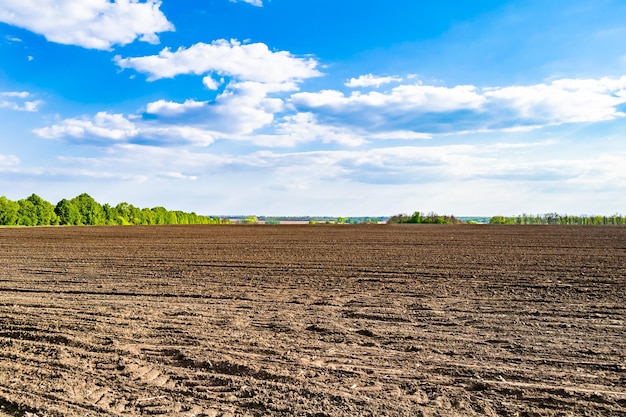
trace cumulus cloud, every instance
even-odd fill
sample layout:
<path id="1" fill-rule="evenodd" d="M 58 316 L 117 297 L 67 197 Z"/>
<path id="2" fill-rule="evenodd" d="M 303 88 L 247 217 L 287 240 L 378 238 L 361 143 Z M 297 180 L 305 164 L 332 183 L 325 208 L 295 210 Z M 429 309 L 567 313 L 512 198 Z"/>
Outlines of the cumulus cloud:
<path id="1" fill-rule="evenodd" d="M 417 83 L 400 85 L 387 92 L 372 91 L 365 93 L 354 91 L 348 95 L 336 90 L 323 90 L 319 92 L 301 92 L 293 94 L 290 102 L 297 110 L 315 113 L 323 122 L 339 125 L 367 127 L 378 132 L 400 130 L 427 133 L 457 133 L 492 130 L 507 131 L 522 131 L 550 125 L 569 123 L 604 121 L 626 116 L 620 108 L 626 103 L 626 76 L 619 78 L 583 79 L 560 79 L 548 83 L 526 86 L 513 86 L 480 88 L 470 85 L 450 87 L 432 86 Z"/>
<path id="2" fill-rule="evenodd" d="M 137 39 L 154 44 L 160 42 L 156 33 L 175 30 L 160 9 L 161 2 L 157 0 L 92 0 L 88 1 L 74 0 L 4 0 L 0 5 L 0 21 L 12 25 L 27 29 L 35 33 L 45 36 L 47 40 L 58 43 L 81 46 L 86 48 L 108 50 L 114 45 L 125 45 L 131 43 Z"/>
<path id="3" fill-rule="evenodd" d="M 148 75 L 149 81 L 173 77 L 182 74 L 203 75 L 202 83 L 210 90 L 220 91 L 211 103 L 188 100 L 183 103 L 168 102 L 161 100 L 148 104 L 146 113 L 155 116 L 162 121 L 168 119 L 210 131 L 228 139 L 237 139 L 263 128 L 268 128 L 275 123 L 277 114 L 289 111 L 284 101 L 284 95 L 299 90 L 299 85 L 306 79 L 319 76 L 318 63 L 314 58 L 295 56 L 286 51 L 272 51 L 263 43 L 244 44 L 237 41 L 217 40 L 210 44 L 200 43 L 173 52 L 166 47 L 158 55 L 130 58 L 115 57 L 115 61 L 122 68 L 131 68 Z"/>
<path id="4" fill-rule="evenodd" d="M 416 83 L 397 86 L 388 91 L 352 92 L 348 95 L 334 89 L 315 92 L 299 92 L 298 80 L 281 79 L 275 82 L 266 82 L 231 79 L 212 101 L 187 100 L 180 102 L 161 100 L 150 102 L 134 116 L 101 112 L 93 116 L 66 119 L 34 131 L 39 136 L 52 139 L 77 139 L 85 142 L 124 143 L 170 147 L 207 146 L 218 140 L 246 141 L 260 147 L 294 147 L 306 143 L 332 143 L 347 147 L 362 147 L 377 141 L 405 141 L 428 140 L 439 134 L 465 134 L 491 132 L 523 132 L 541 127 L 570 123 L 604 121 L 626 116 L 622 108 L 626 100 L 626 77 L 588 80 L 564 79 L 536 85 L 481 88 L 469 85 L 451 87 L 433 86 Z M 24 92 L 3 93 L 7 99 L 29 99 L 30 95 Z M 284 99 L 287 93 L 293 93 L 290 98 Z"/>
<path id="5" fill-rule="evenodd" d="M 32 97 L 32 94 L 28 92 L 22 91 L 20 92 L 14 91 L 12 92 L 0 92 L 0 108 L 8 108 L 15 111 L 36 112 L 43 103 L 43 100 L 26 100 Z"/>
<path id="6" fill-rule="evenodd" d="M 233 77 L 240 80 L 270 83 L 280 83 L 301 80 L 322 75 L 317 69 L 318 62 L 310 57 L 297 57 L 286 51 L 270 51 L 266 44 L 261 43 L 243 44 L 235 40 L 228 41 L 223 39 L 214 41 L 210 44 L 198 43 L 188 48 L 180 48 L 173 53 L 169 48 L 165 48 L 157 55 L 139 57 L 123 58 L 119 56 L 115 57 L 115 62 L 122 68 L 131 68 L 137 71 L 148 75 L 148 80 L 152 81 L 164 78 L 171 78 L 181 74 L 194 74 L 199 75 L 213 73 L 223 76 Z M 210 82 L 205 78 L 206 86 L 214 86 Z"/>
<path id="7" fill-rule="evenodd" d="M 375 91 L 364 94 L 357 91 L 348 96 L 338 91 L 332 90 L 324 90 L 318 93 L 311 93 L 305 92 L 292 95 L 292 100 L 295 105 L 312 108 L 321 108 L 336 109 L 340 111 L 361 111 L 370 108 L 388 108 L 398 111 L 442 112 L 463 109 L 479 109 L 485 101 L 484 97 L 480 95 L 477 88 L 473 86 L 458 86 L 451 88 L 414 84 L 410 85 L 403 85 L 393 88 L 390 93 L 382 93 Z"/>
<path id="8" fill-rule="evenodd" d="M 168 117 L 169 116 L 176 116 L 184 114 L 188 112 L 200 109 L 206 107 L 207 102 L 201 102 L 193 100 L 187 100 L 182 103 L 178 103 L 170 101 L 160 100 L 149 103 L 147 106 L 146 112 L 151 114 Z"/>
<path id="9" fill-rule="evenodd" d="M 187 100 L 182 103 L 161 100 L 147 104 L 146 113 L 157 117 L 162 120 L 189 125 L 193 125 L 216 132 L 220 132 L 224 136 L 248 134 L 258 129 L 273 123 L 276 114 L 285 110 L 285 106 L 282 98 L 274 97 L 272 94 L 292 91 L 298 87 L 292 82 L 280 83 L 263 83 L 248 81 L 231 82 L 225 89 L 212 103 Z"/>
<path id="10" fill-rule="evenodd" d="M 98 112 L 92 119 L 85 117 L 80 119 L 76 118 L 66 119 L 59 123 L 52 126 L 33 130 L 34 132 L 41 137 L 49 139 L 55 139 L 65 137 L 79 138 L 92 137 L 104 138 L 117 141 L 124 140 L 137 135 L 138 131 L 134 124 L 121 114 L 110 114 L 106 112 Z"/>
<path id="11" fill-rule="evenodd" d="M 368 129 L 360 129 L 356 127 L 336 126 L 321 123 L 315 113 L 301 112 L 294 114 L 286 115 L 272 125 L 273 130 L 272 134 L 262 134 L 254 133 L 242 138 L 248 140 L 257 145 L 268 147 L 294 147 L 300 144 L 316 142 L 329 144 L 333 143 L 348 147 L 356 147 L 368 144 L 375 140 L 419 140 L 430 139 L 433 135 L 410 131 L 393 131 L 377 133 L 372 132 Z"/>
<path id="12" fill-rule="evenodd" d="M 280 98 L 271 96 L 273 94 L 298 89 L 293 83 L 263 83 L 248 81 L 230 83 L 222 95 L 217 97 L 215 104 L 210 110 L 211 120 L 212 125 L 218 126 L 220 131 L 240 134 L 251 133 L 257 129 L 271 124 L 275 118 L 275 114 L 284 110 L 284 101 Z"/>
<path id="13" fill-rule="evenodd" d="M 451 119 L 450 114 L 470 111 L 479 112 L 486 100 L 474 86 L 458 86 L 450 88 L 412 84 L 398 86 L 387 92 L 372 91 L 367 93 L 355 91 L 348 95 L 335 90 L 325 90 L 315 93 L 305 92 L 293 94 L 289 103 L 299 111 L 315 113 L 322 123 L 341 126 L 350 126 L 361 129 L 368 129 L 373 133 L 382 133 L 392 131 L 410 131 L 422 134 L 443 133 L 451 122 L 446 122 L 446 117 Z M 453 129 L 464 129 L 463 124 L 458 121 L 462 118 L 457 115 L 454 119 L 457 124 Z"/>
<path id="14" fill-rule="evenodd" d="M 332 143 L 337 143 L 346 146 L 357 146 L 365 144 L 366 141 L 363 135 L 350 129 L 331 126 L 320 124 L 317 120 L 316 116 L 310 113 L 299 113 L 290 115 L 284 117 L 273 125 L 273 132 L 270 134 L 254 134 L 243 137 L 242 139 L 248 140 L 257 145 L 268 147 L 292 147 L 299 144 L 311 142 Z"/>
<path id="15" fill-rule="evenodd" d="M 219 86 L 224 82 L 223 78 L 219 81 L 215 80 L 212 76 L 208 75 L 203 78 L 203 84 L 210 90 L 218 90 Z"/>
<path id="16" fill-rule="evenodd" d="M 366 75 L 362 75 L 357 78 L 352 78 L 344 84 L 345 86 L 353 88 L 362 87 L 371 87 L 373 86 L 377 88 L 384 84 L 395 82 L 400 82 L 404 80 L 399 77 L 385 76 L 387 77 L 377 77 L 370 73 Z"/>
<path id="17" fill-rule="evenodd" d="M 626 114 L 618 110 L 618 106 L 626 102 L 626 76 L 619 78 L 581 79 L 566 79 L 556 80 L 548 84 L 541 84 L 529 86 L 519 86 L 496 88 L 488 88 L 484 90 L 484 95 L 493 107 L 507 108 L 515 112 L 517 117 L 530 121 L 535 121 L 540 124 L 551 123 L 555 124 L 568 123 L 604 121 L 626 116 Z"/>
<path id="18" fill-rule="evenodd" d="M 141 120 L 136 116 L 128 117 L 121 114 L 110 114 L 106 112 L 99 112 L 94 117 L 71 118 L 63 120 L 49 127 L 34 129 L 33 132 L 42 138 L 67 140 L 72 139 L 78 141 L 114 143 L 124 143 L 135 142 L 147 144 L 157 144 L 161 146 L 174 146 L 183 144 L 199 146 L 206 146 L 214 142 L 216 134 L 210 130 L 186 125 L 179 125 L 163 123 L 152 124 Z M 167 113 L 177 110 L 176 104 L 163 101 L 151 103 L 155 109 Z"/>

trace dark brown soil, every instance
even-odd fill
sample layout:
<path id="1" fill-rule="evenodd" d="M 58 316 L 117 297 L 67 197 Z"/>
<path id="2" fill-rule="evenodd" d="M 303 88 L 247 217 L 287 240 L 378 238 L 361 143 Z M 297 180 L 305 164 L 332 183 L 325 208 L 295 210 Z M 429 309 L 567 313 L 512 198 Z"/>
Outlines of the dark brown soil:
<path id="1" fill-rule="evenodd" d="M 0 416 L 264 416 L 626 416 L 626 228 L 539 226 L 212 226 L 0 228 Z"/>

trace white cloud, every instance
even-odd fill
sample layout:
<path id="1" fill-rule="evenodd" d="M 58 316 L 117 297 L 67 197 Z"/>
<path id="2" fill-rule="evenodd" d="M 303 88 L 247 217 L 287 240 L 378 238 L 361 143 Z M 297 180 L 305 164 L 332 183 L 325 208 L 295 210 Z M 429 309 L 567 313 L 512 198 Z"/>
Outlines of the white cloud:
<path id="1" fill-rule="evenodd" d="M 263 6 L 263 0 L 229 0 L 234 3 L 238 2 L 242 2 L 250 4 L 254 6 L 261 7 Z"/>
<path id="2" fill-rule="evenodd" d="M 219 134 L 211 131 L 190 126 L 172 125 L 160 125 L 154 126 L 146 125 L 141 128 L 137 135 L 144 138 L 156 140 L 159 146 L 168 145 L 176 146 L 183 144 L 197 146 L 207 146 L 213 143 Z"/>
<path id="3" fill-rule="evenodd" d="M 180 180 L 190 180 L 194 181 L 198 179 L 198 176 L 192 175 L 186 175 L 182 173 L 178 172 L 169 172 L 161 175 L 164 178 Z"/>
<path id="4" fill-rule="evenodd" d="M 33 97 L 31 93 L 23 91 L 19 92 L 15 91 L 9 92 L 0 92 L 0 108 L 8 108 L 15 111 L 36 112 L 43 103 L 43 100 L 25 100 L 28 98 Z M 7 99 L 2 100 L 2 97 L 6 97 Z"/>
<path id="5" fill-rule="evenodd" d="M 353 92 L 347 95 L 335 90 L 324 90 L 317 93 L 297 92 L 286 102 L 283 94 L 299 90 L 298 82 L 294 80 L 267 82 L 231 80 L 213 101 L 186 100 L 182 102 L 159 100 L 148 103 L 144 109 L 133 115 L 112 114 L 101 112 L 95 115 L 61 120 L 51 126 L 33 130 L 43 138 L 78 139 L 88 143 L 102 143 L 107 146 L 118 143 L 171 147 L 207 146 L 218 140 L 245 141 L 259 147 L 294 147 L 306 143 L 331 143 L 347 147 L 364 147 L 376 141 L 426 140 L 442 134 L 451 135 L 503 132 L 521 135 L 531 129 L 567 123 L 603 121 L 626 116 L 619 108 L 626 100 L 626 77 L 592 80 L 563 79 L 544 84 L 518 87 L 494 87 L 480 89 L 474 86 L 439 87 L 418 83 L 398 86 L 387 92 Z M 18 97 L 31 97 L 27 92 L 12 92 L 3 94 Z"/>
<path id="6" fill-rule="evenodd" d="M 19 165 L 20 161 L 19 158 L 13 155 L 6 155 L 0 154 L 0 167 L 11 167 Z"/>
<path id="7" fill-rule="evenodd" d="M 243 44 L 235 40 L 219 40 L 210 44 L 198 43 L 186 49 L 181 48 L 174 52 L 166 48 L 157 55 L 132 58 L 114 58 L 118 65 L 123 68 L 131 68 L 148 74 L 148 80 L 152 81 L 162 78 L 174 77 L 180 74 L 204 75 L 202 82 L 209 90 L 218 90 L 228 76 L 229 80 L 213 102 L 200 102 L 189 99 L 183 103 L 166 102 L 161 100 L 148 104 L 147 112 L 162 118 L 178 118 L 177 122 L 208 130 L 220 137 L 227 139 L 240 139 L 262 128 L 270 127 L 275 121 L 278 113 L 289 111 L 282 97 L 286 93 L 297 91 L 301 82 L 305 79 L 322 75 L 317 69 L 318 62 L 310 57 L 297 57 L 285 51 L 271 51 L 264 43 Z"/>
<path id="8" fill-rule="evenodd" d="M 19 106 L 15 108 L 17 110 L 30 112 L 34 112 L 38 111 L 39 106 L 44 102 L 40 100 L 36 100 L 34 101 L 28 101 L 24 102 L 23 106 L 19 107 Z"/>
<path id="9" fill-rule="evenodd" d="M 139 120 L 137 116 L 127 117 L 121 114 L 111 114 L 104 112 L 99 112 L 92 118 L 85 116 L 81 118 L 69 118 L 51 126 L 32 130 L 34 133 L 43 138 L 50 139 L 74 139 L 92 141 L 97 141 L 103 139 L 108 142 L 121 143 L 136 141 L 154 142 L 160 146 L 174 146 L 183 145 L 206 146 L 213 143 L 218 134 L 207 129 L 184 125 L 177 125 L 162 123 L 151 123 Z M 162 102 L 149 103 L 157 110 L 166 114 L 178 110 L 176 103 Z"/>
<path id="10" fill-rule="evenodd" d="M 304 112 L 286 116 L 272 125 L 273 134 L 252 134 L 241 138 L 260 146 L 273 147 L 293 147 L 299 144 L 316 142 L 321 143 L 334 143 L 349 147 L 355 147 L 367 144 L 372 140 L 417 140 L 430 139 L 432 135 L 409 131 L 394 131 L 379 133 L 373 133 L 366 129 L 361 129 L 346 127 L 327 125 L 320 123 L 315 114 Z"/>
<path id="11" fill-rule="evenodd" d="M 218 90 L 219 87 L 224 81 L 223 77 L 220 81 L 215 80 L 212 76 L 208 75 L 203 78 L 203 84 L 210 90 Z"/>
<path id="12" fill-rule="evenodd" d="M 116 141 L 125 140 L 138 134 L 137 127 L 121 114 L 111 114 L 104 112 L 98 112 L 92 120 L 86 117 L 79 119 L 76 118 L 66 119 L 59 123 L 52 126 L 33 130 L 34 132 L 41 137 L 49 139 L 53 139 L 66 137 L 83 138 L 92 136 Z"/>
<path id="13" fill-rule="evenodd" d="M 383 77 L 377 77 L 370 73 L 366 75 L 362 75 L 357 78 L 351 78 L 347 83 L 346 81 L 345 86 L 353 88 L 360 87 L 369 87 L 374 86 L 378 88 L 379 87 L 384 84 L 387 84 L 393 82 L 400 82 L 403 80 L 402 78 L 389 76 Z"/>
<path id="14" fill-rule="evenodd" d="M 432 138 L 432 134 L 411 131 L 401 130 L 396 131 L 391 131 L 371 134 L 368 138 L 375 139 L 379 139 L 386 140 L 384 139 L 395 140 L 418 140 L 423 139 L 423 140 Z"/>
<path id="15" fill-rule="evenodd" d="M 24 99 L 29 97 L 32 95 L 28 92 L 23 91 L 21 92 L 0 92 L 0 96 L 7 97 L 11 97 L 20 98 Z"/>
<path id="16" fill-rule="evenodd" d="M 619 78 L 583 79 L 559 79 L 549 83 L 526 86 L 516 86 L 479 88 L 471 85 L 449 87 L 431 86 L 420 83 L 400 85 L 387 92 L 372 91 L 365 94 L 354 90 L 349 96 L 337 90 L 323 90 L 319 92 L 301 92 L 293 94 L 290 102 L 297 110 L 315 113 L 323 122 L 360 128 L 367 127 L 378 132 L 397 131 L 412 131 L 426 133 L 464 133 L 495 130 L 509 132 L 521 132 L 545 126 L 572 123 L 605 121 L 626 116 L 621 108 L 626 102 L 626 76 Z"/>
<path id="17" fill-rule="evenodd" d="M 319 123 L 314 115 L 310 113 L 297 113 L 297 114 L 286 116 L 280 121 L 273 125 L 273 132 L 270 134 L 251 134 L 240 139 L 248 140 L 259 146 L 272 147 L 292 147 L 298 144 L 311 142 L 336 143 L 346 146 L 356 146 L 363 145 L 366 141 L 363 136 L 356 132 L 349 129 L 323 125 Z"/>
<path id="18" fill-rule="evenodd" d="M 338 91 L 332 90 L 324 90 L 318 93 L 311 93 L 305 92 L 292 95 L 292 100 L 296 106 L 313 107 L 324 107 L 349 111 L 360 111 L 369 108 L 385 108 L 388 112 L 399 111 L 442 112 L 463 109 L 479 109 L 486 100 L 479 93 L 475 86 L 458 86 L 451 88 L 412 84 L 410 85 L 403 85 L 393 88 L 390 93 L 371 92 L 364 94 L 357 91 L 348 96 Z"/>
<path id="19" fill-rule="evenodd" d="M 617 110 L 617 106 L 626 102 L 626 76 L 619 78 L 581 79 L 566 79 L 556 80 L 549 84 L 541 84 L 529 86 L 520 86 L 485 89 L 484 96 L 496 107 L 503 107 L 516 111 L 518 117 L 544 124 L 553 124 L 603 121 L 626 116 L 626 114 Z"/>
<path id="20" fill-rule="evenodd" d="M 81 189 L 92 178 L 93 190 L 109 195 L 109 199 L 95 195 L 99 201 L 129 201 L 138 206 L 163 205 L 171 209 L 186 205 L 190 211 L 215 214 L 235 213 L 365 215 L 434 210 L 443 214 L 518 214 L 522 211 L 534 213 L 558 212 L 597 212 L 610 214 L 625 201 L 623 189 L 626 184 L 623 146 L 618 152 L 596 148 L 584 156 L 563 154 L 564 143 L 544 141 L 531 144 L 506 142 L 468 145 L 436 145 L 432 141 L 420 146 L 387 147 L 371 149 L 361 147 L 348 150 L 302 151 L 289 152 L 264 150 L 240 155 L 222 151 L 214 153 L 186 148 L 168 148 L 115 141 L 102 157 L 78 158 L 62 157 L 63 168 L 20 170 L 30 178 L 40 178 L 35 183 L 47 183 L 79 177 Z M 153 199 L 142 203 L 142 193 L 149 193 Z M 233 193 L 232 189 L 245 189 L 247 193 Z M 172 196 L 169 202 L 162 199 L 164 195 Z M 6 168 L 11 173 L 19 170 Z M 64 197 L 75 192 L 65 192 Z"/>
<path id="21" fill-rule="evenodd" d="M 457 181 L 471 187 L 471 181 L 493 181 L 508 183 L 515 181 L 538 184 L 578 184 L 593 188 L 603 181 L 608 181 L 622 186 L 626 185 L 626 174 L 623 169 L 623 154 L 614 155 L 601 153 L 579 158 L 565 158 L 557 154 L 546 155 L 540 150 L 535 154 L 521 158 L 506 147 L 501 148 L 488 145 L 458 145 L 409 146 L 351 150 L 282 153 L 263 151 L 241 156 L 228 156 L 216 163 L 220 168 L 228 171 L 228 167 L 263 170 L 267 176 L 272 172 L 283 174 L 281 178 L 300 179 L 312 176 L 323 180 L 328 184 L 334 181 L 343 181 L 356 183 L 397 185 L 412 184 L 428 184 Z M 550 147 L 555 145 L 543 144 Z"/>
<path id="22" fill-rule="evenodd" d="M 272 124 L 276 113 L 282 112 L 285 108 L 283 100 L 279 98 L 270 96 L 273 94 L 298 89 L 294 83 L 263 83 L 246 81 L 244 82 L 231 82 L 222 93 L 218 95 L 213 103 L 188 100 L 183 103 L 168 102 L 161 100 L 147 104 L 147 112 L 165 119 L 176 119 L 177 123 L 193 125 L 219 133 L 222 137 L 229 138 L 233 135 L 242 135 L 249 134 L 258 129 Z"/>
<path id="23" fill-rule="evenodd" d="M 50 41 L 63 44 L 75 45 L 95 49 L 109 49 L 114 45 L 123 45 L 131 43 L 136 39 L 155 44 L 159 41 L 157 33 L 175 29 L 160 10 L 161 2 L 157 0 L 91 0 L 87 1 L 77 0 L 4 0 L 0 5 L 0 21 L 9 24 L 24 28 L 44 36 Z"/>
<path id="24" fill-rule="evenodd" d="M 177 116 L 188 112 L 206 107 L 207 102 L 200 102 L 193 100 L 187 100 L 183 103 L 178 103 L 170 101 L 158 100 L 159 101 L 152 102 L 147 105 L 146 112 L 151 114 L 168 117 L 169 116 Z"/>
<path id="25" fill-rule="evenodd" d="M 250 133 L 273 122 L 275 114 L 284 110 L 284 103 L 282 99 L 268 96 L 271 94 L 284 91 L 288 91 L 298 88 L 292 83 L 282 83 L 272 84 L 246 81 L 242 82 L 231 83 L 225 91 L 217 98 L 214 106 L 211 110 L 212 121 L 221 131 L 240 134 Z"/>
<path id="26" fill-rule="evenodd" d="M 115 57 L 115 62 L 122 68 L 131 68 L 137 71 L 148 74 L 148 80 L 152 81 L 163 78 L 171 78 L 181 74 L 194 74 L 199 75 L 213 73 L 223 76 L 233 77 L 240 80 L 270 83 L 281 83 L 301 80 L 322 75 L 317 69 L 318 63 L 314 58 L 297 57 L 286 51 L 272 52 L 264 43 L 243 44 L 235 40 L 228 41 L 223 39 L 215 41 L 210 44 L 198 43 L 186 49 L 182 47 L 173 52 L 168 48 L 163 49 L 158 55 L 128 58 Z"/>

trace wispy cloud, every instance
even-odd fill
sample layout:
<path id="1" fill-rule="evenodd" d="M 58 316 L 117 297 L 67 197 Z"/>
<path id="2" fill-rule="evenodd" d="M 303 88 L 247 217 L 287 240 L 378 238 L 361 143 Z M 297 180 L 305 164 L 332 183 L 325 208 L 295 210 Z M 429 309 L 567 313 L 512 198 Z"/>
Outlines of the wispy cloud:
<path id="1" fill-rule="evenodd" d="M 6 155 L 0 154 L 0 167 L 5 168 L 17 166 L 20 162 L 19 158 L 13 155 Z"/>
<path id="2" fill-rule="evenodd" d="M 135 204 L 148 206 L 162 204 L 163 194 L 176 193 L 174 206 L 191 204 L 199 212 L 217 214 L 243 212 L 281 214 L 342 214 L 347 211 L 354 215 L 391 214 L 419 209 L 458 214 L 518 214 L 520 209 L 540 213 L 572 209 L 570 204 L 583 200 L 591 192 L 595 197 L 587 212 L 600 211 L 614 200 L 624 201 L 620 191 L 626 184 L 626 173 L 623 169 L 624 154 L 598 149 L 585 156 L 565 156 L 561 153 L 562 143 L 546 141 L 533 143 L 509 142 L 485 144 L 403 146 L 366 149 L 301 151 L 290 152 L 263 150 L 245 154 L 208 152 L 186 148 L 172 148 L 116 142 L 99 157 L 60 157 L 54 168 L 7 166 L 0 180 L 35 180 L 49 189 L 71 179 L 75 185 L 69 192 L 66 186 L 58 198 L 84 191 L 85 184 L 90 184 L 97 192 L 99 201 L 131 201 Z M 201 184 L 211 184 L 210 194 L 198 193 Z M 245 187 L 246 194 L 232 192 L 233 187 Z M 295 200 L 285 207 L 285 192 Z M 561 194 L 561 201 L 554 201 L 555 188 Z"/>
<path id="3" fill-rule="evenodd" d="M 254 6 L 261 7 L 263 6 L 263 0 L 231 0 L 229 1 L 234 3 L 241 2 L 242 2 L 250 4 Z"/>
<path id="4" fill-rule="evenodd" d="M 29 97 L 32 95 L 28 92 L 23 91 L 19 92 L 15 91 L 13 92 L 0 92 L 0 96 L 5 97 L 19 98 L 24 99 Z"/>
<path id="5" fill-rule="evenodd" d="M 141 2 L 137 0 L 92 0 L 87 2 L 79 0 L 48 0 L 36 1 L 5 0 L 0 5 L 0 22 L 24 28 L 44 36 L 50 41 L 63 44 L 75 45 L 93 49 L 109 49 L 114 45 L 126 45 L 138 39 L 150 43 L 159 43 L 157 33 L 174 30 L 174 27 L 160 10 L 161 0 L 148 0 Z"/>
<path id="6" fill-rule="evenodd" d="M 362 75 L 357 78 L 352 78 L 344 84 L 345 86 L 353 88 L 362 87 L 379 87 L 384 84 L 395 82 L 400 82 L 404 80 L 400 77 L 386 76 L 383 77 L 375 76 L 371 73 L 366 75 Z"/>
<path id="7" fill-rule="evenodd" d="M 503 146 L 477 145 L 407 146 L 352 150 L 289 152 L 259 151 L 244 155 L 226 154 L 221 155 L 130 144 L 118 144 L 110 149 L 109 156 L 102 158 L 64 158 L 65 163 L 76 168 L 85 169 L 89 167 L 106 172 L 114 172 L 117 166 L 128 172 L 141 172 L 149 176 L 164 176 L 179 179 L 199 179 L 217 174 L 232 175 L 243 172 L 258 172 L 260 178 L 307 182 L 311 180 L 324 182 L 343 181 L 366 184 L 411 185 L 457 181 L 461 182 L 486 180 L 507 183 L 514 181 L 526 181 L 534 183 L 557 182 L 563 184 L 579 184 L 587 187 L 595 184 L 590 179 L 600 177 L 622 185 L 626 184 L 626 174 L 622 169 L 624 155 L 615 155 L 599 152 L 584 158 L 565 158 L 555 153 L 532 159 L 522 158 L 510 151 L 510 143 Z M 548 143 L 531 144 L 519 143 L 515 145 L 522 148 L 531 147 L 559 148 L 559 144 Z M 163 174 L 163 165 L 168 167 L 168 174 Z"/>
<path id="8" fill-rule="evenodd" d="M 160 175 L 161 177 L 166 179 L 183 180 L 188 180 L 195 181 L 199 178 L 195 175 L 187 175 L 180 172 L 167 172 L 165 173 Z"/>
<path id="9" fill-rule="evenodd" d="M 15 111 L 36 112 L 43 103 L 43 100 L 27 100 L 33 97 L 31 93 L 23 91 L 13 91 L 11 92 L 0 92 L 0 108 L 8 108 Z"/>

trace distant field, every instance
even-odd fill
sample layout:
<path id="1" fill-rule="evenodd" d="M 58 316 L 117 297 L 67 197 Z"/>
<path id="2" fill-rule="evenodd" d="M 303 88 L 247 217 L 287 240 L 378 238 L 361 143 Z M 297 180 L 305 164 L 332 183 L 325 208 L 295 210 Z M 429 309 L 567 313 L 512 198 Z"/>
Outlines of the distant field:
<path id="1" fill-rule="evenodd" d="M 23 416 L 264 416 L 524 416 L 626 416 L 626 228 L 611 227 L 451 226 L 315 226 L 283 225 L 279 226 L 189 226 L 2 228 L 0 237 L 0 415 Z"/>
<path id="2" fill-rule="evenodd" d="M 461 217 L 456 217 L 460 220 L 466 222 L 474 222 L 480 224 L 486 224 L 490 222 L 491 217 L 470 216 L 459 216 Z"/>

